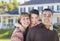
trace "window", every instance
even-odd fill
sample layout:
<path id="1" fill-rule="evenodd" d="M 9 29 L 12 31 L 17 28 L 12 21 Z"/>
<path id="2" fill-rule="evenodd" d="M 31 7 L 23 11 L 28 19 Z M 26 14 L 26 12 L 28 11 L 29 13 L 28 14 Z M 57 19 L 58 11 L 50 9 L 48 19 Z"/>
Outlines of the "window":
<path id="1" fill-rule="evenodd" d="M 33 9 L 35 8 L 33 7 L 28 7 L 28 12 L 29 12 Z"/>
<path id="2" fill-rule="evenodd" d="M 31 11 L 29 6 L 28 9 L 29 13 Z"/>
<path id="3" fill-rule="evenodd" d="M 13 16 L 9 16 L 8 19 L 8 23 L 14 24 L 13 23 L 14 16 L 13 18 Z"/>
<path id="4" fill-rule="evenodd" d="M 24 9 L 24 13 L 26 11 L 25 7 Z"/>
<path id="5" fill-rule="evenodd" d="M 43 9 L 42 5 L 41 7 L 38 7 L 39 12 L 41 12 Z"/>
<path id="6" fill-rule="evenodd" d="M 57 5 L 57 12 L 60 12 L 60 5 Z"/>
<path id="7" fill-rule="evenodd" d="M 19 21 L 18 20 L 18 17 L 16 17 L 15 22 Z"/>
<path id="8" fill-rule="evenodd" d="M 20 13 L 23 11 L 21 7 L 20 9 Z"/>
<path id="9" fill-rule="evenodd" d="M 11 27 L 12 25 L 13 27 L 13 21 L 14 17 L 12 16 L 8 16 L 8 22 L 7 26 Z"/>
<path id="10" fill-rule="evenodd" d="M 57 19 L 57 23 L 60 23 L 60 18 L 58 16 Z"/>
<path id="11" fill-rule="evenodd" d="M 12 27 L 13 25 L 13 19 L 8 19 L 8 25 L 6 26 Z"/>
<path id="12" fill-rule="evenodd" d="M 48 8 L 52 10 L 53 12 L 54 10 L 54 6 L 48 6 Z"/>
<path id="13" fill-rule="evenodd" d="M 2 21 L 2 25 L 5 26 L 6 26 L 7 22 L 7 18 L 4 16 L 3 15 Z"/>
<path id="14" fill-rule="evenodd" d="M 4 25 L 5 23 L 6 25 L 6 17 L 3 17 L 3 21 L 2 19 Z"/>
<path id="15" fill-rule="evenodd" d="M 26 10 L 26 8 L 20 8 L 20 13 L 23 12 L 27 11 Z"/>
<path id="16" fill-rule="evenodd" d="M 11 24 L 13 23 L 13 19 L 8 19 L 8 23 L 12 23 Z"/>

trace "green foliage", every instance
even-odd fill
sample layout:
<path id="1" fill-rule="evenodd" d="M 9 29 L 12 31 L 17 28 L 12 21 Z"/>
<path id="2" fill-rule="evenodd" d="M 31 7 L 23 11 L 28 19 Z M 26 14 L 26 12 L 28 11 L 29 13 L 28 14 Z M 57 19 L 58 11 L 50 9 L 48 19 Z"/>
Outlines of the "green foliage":
<path id="1" fill-rule="evenodd" d="M 56 29 L 59 34 L 60 32 L 60 27 L 54 25 L 54 27 L 53 25 L 54 29 Z"/>
<path id="2" fill-rule="evenodd" d="M 0 29 L 0 39 L 10 39 L 11 36 L 13 32 L 13 29 Z"/>

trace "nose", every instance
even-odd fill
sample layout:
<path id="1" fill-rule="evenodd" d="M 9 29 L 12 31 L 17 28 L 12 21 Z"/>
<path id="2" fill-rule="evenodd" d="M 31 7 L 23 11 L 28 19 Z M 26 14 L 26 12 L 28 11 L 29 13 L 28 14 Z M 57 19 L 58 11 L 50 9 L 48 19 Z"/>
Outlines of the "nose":
<path id="1" fill-rule="evenodd" d="M 25 22 L 28 23 L 29 19 L 25 19 Z"/>
<path id="2" fill-rule="evenodd" d="M 45 16 L 45 19 L 48 19 L 48 16 Z"/>

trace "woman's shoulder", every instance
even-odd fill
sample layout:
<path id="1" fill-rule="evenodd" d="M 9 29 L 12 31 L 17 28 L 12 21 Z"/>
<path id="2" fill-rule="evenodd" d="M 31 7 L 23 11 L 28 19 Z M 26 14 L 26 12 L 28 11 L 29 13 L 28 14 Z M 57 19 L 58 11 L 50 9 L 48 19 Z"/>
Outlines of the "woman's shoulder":
<path id="1" fill-rule="evenodd" d="M 21 32 L 19 28 L 15 28 L 14 33 L 13 31 L 12 37 L 23 37 L 23 33 Z"/>

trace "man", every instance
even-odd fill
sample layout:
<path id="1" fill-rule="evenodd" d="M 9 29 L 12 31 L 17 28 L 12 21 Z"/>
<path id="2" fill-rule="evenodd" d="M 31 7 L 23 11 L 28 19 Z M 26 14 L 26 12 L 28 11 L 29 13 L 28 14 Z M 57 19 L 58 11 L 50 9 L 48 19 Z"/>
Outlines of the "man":
<path id="1" fill-rule="evenodd" d="M 50 9 L 44 9 L 42 12 L 42 23 L 41 23 L 37 25 L 31 29 L 30 30 L 27 35 L 26 40 L 27 41 L 59 41 L 58 35 L 56 31 L 57 30 L 51 29 L 53 30 L 49 30 L 51 26 L 52 27 L 54 27 L 50 24 L 52 23 L 53 13 Z"/>

